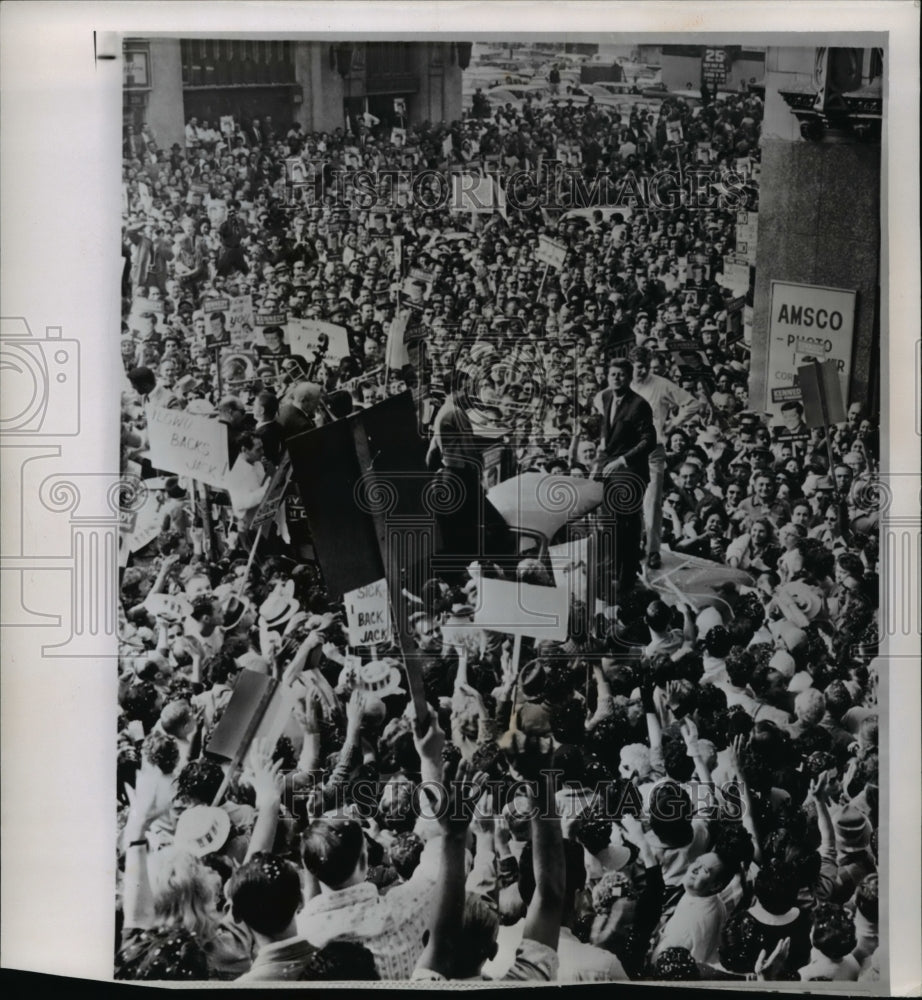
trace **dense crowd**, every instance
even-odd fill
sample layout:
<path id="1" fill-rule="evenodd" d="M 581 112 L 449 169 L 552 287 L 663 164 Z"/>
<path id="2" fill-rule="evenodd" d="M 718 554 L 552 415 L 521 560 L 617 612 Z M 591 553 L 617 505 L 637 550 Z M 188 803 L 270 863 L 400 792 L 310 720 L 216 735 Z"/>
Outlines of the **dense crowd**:
<path id="1" fill-rule="evenodd" d="M 694 108 L 679 99 L 613 108 L 566 100 L 479 111 L 459 122 L 388 127 L 368 117 L 327 135 L 250 120 L 225 132 L 191 119 L 184 145 L 162 150 L 148 128 L 125 133 L 123 177 L 122 468 L 142 478 L 157 522 L 151 538 L 122 559 L 119 672 L 117 977 L 131 979 L 852 980 L 878 977 L 877 429 L 858 403 L 830 434 L 806 428 L 800 403 L 787 403 L 776 424 L 748 405 L 749 353 L 736 290 L 721 281 L 725 257 L 735 250 L 737 210 L 757 211 L 761 100 L 738 94 Z M 439 438 L 439 415 L 452 399 L 468 416 L 469 439 L 501 446 L 506 458 L 487 478 L 530 472 L 599 478 L 604 394 L 615 370 L 649 405 L 656 436 L 645 450 L 642 563 L 564 643 L 523 639 L 518 664 L 503 633 L 452 631 L 474 603 L 486 566 L 473 565 L 458 580 L 434 575 L 409 606 L 429 716 L 417 723 L 398 647 L 349 648 L 340 594 L 329 593 L 295 494 L 289 491 L 274 525 L 256 535 L 251 522 L 291 438 L 337 417 L 410 389 L 423 433 L 446 461 L 454 445 Z M 228 427 L 230 468 L 222 491 L 150 466 L 147 405 L 210 416 Z M 255 739 L 242 767 L 227 775 L 207 749 L 244 671 L 277 677 L 300 695 L 278 742 Z M 221 368 L 226 316 L 207 303 L 244 296 L 258 314 L 320 320 L 346 329 L 346 351 L 292 352 L 283 323 L 247 324 L 236 347 L 254 360 L 242 375 Z M 443 196 L 452 164 L 497 176 L 506 204 L 489 214 L 454 209 Z M 674 554 L 716 579 L 712 601 L 675 592 L 657 575 Z M 540 558 L 523 552 L 518 578 L 550 583 Z M 686 176 L 705 157 L 715 180 L 690 194 Z M 622 199 L 635 180 L 656 184 L 657 203 Z M 544 236 L 567 248 L 559 268 L 539 255 Z M 602 194 L 584 213 L 579 200 L 588 188 Z"/>

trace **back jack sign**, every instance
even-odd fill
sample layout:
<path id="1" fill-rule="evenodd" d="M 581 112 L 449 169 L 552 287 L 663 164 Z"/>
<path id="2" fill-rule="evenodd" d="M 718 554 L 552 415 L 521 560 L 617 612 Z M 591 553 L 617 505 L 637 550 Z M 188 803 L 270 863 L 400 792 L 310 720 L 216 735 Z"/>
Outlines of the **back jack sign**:
<path id="1" fill-rule="evenodd" d="M 376 645 L 390 640 L 392 636 L 389 609 L 388 593 L 386 580 L 382 579 L 344 594 L 350 646 Z"/>
<path id="2" fill-rule="evenodd" d="M 780 406 L 789 400 L 802 401 L 802 394 L 796 380 L 797 368 L 812 360 L 835 361 L 842 390 L 842 398 L 847 400 L 853 350 L 856 291 L 777 281 L 772 281 L 771 286 L 766 410 L 780 418 Z"/>

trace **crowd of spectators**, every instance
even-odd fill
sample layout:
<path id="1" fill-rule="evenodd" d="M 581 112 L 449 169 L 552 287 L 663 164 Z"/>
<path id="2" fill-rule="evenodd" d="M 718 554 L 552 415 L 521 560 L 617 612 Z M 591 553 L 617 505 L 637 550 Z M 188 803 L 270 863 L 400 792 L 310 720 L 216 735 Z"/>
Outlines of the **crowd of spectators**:
<path id="1" fill-rule="evenodd" d="M 486 110 L 457 122 L 388 127 L 357 122 L 327 135 L 250 120 L 227 132 L 190 120 L 184 147 L 160 148 L 148 127 L 125 135 L 123 185 L 122 468 L 144 479 L 157 530 L 122 561 L 119 664 L 117 978 L 134 979 L 764 980 L 853 981 L 878 977 L 877 436 L 874 415 L 853 403 L 846 422 L 827 431 L 807 429 L 797 402 L 771 420 L 748 401 L 749 352 L 740 290 L 723 282 L 724 258 L 735 251 L 737 211 L 757 211 L 761 100 L 742 93 L 693 108 L 684 101 L 626 102 L 622 109 L 563 99 Z M 497 478 L 529 471 L 590 479 L 599 473 L 600 397 L 612 359 L 626 359 L 654 414 L 657 436 L 644 512 L 644 573 L 566 643 L 524 639 L 518 664 L 507 636 L 487 631 L 463 641 L 450 626 L 477 599 L 478 566 L 460 584 L 434 577 L 413 600 L 411 621 L 430 715 L 418 725 L 396 646 L 358 653 L 348 646 L 340 594 L 329 593 L 295 494 L 287 495 L 277 524 L 257 538 L 249 522 L 292 437 L 335 417 L 337 393 L 354 410 L 411 390 L 425 437 L 459 370 L 468 373 L 473 432 L 506 450 Z M 149 463 L 147 417 L 149 403 L 226 423 L 231 448 L 226 491 L 201 486 Z M 274 676 L 302 693 L 278 742 L 255 740 L 241 768 L 227 775 L 206 750 L 244 670 Z M 207 302 L 250 295 L 253 313 L 321 320 L 346 329 L 348 353 L 293 354 L 280 323 L 235 344 L 255 362 L 236 382 L 221 367 L 222 330 Z M 489 214 L 454 209 L 445 194 L 451 165 L 493 173 L 505 188 L 505 206 Z M 711 601 L 686 598 L 655 582 L 669 553 L 723 575 Z M 567 247 L 559 269 L 538 257 L 545 236 Z M 715 180 L 693 191 L 685 181 L 705 160 Z M 542 566 L 528 560 L 518 575 L 541 582 Z M 394 328 L 409 351 L 394 364 Z M 579 204 L 587 189 L 602 193 L 596 205 Z"/>

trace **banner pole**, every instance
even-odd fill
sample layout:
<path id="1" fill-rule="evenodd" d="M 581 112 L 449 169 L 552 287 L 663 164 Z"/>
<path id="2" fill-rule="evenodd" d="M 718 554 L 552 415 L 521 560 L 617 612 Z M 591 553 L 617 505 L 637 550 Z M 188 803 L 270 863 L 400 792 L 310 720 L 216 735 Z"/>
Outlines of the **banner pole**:
<path id="1" fill-rule="evenodd" d="M 259 543 L 262 537 L 265 522 L 259 525 L 256 536 L 251 546 L 244 574 L 242 579 L 241 590 L 248 579 Z"/>
<path id="2" fill-rule="evenodd" d="M 830 431 L 828 406 L 823 378 L 823 372 L 822 365 L 818 360 L 814 359 L 813 363 L 817 381 L 817 386 L 823 422 L 829 467 L 828 472 L 829 478 L 833 477 L 834 465 L 834 459 Z"/>

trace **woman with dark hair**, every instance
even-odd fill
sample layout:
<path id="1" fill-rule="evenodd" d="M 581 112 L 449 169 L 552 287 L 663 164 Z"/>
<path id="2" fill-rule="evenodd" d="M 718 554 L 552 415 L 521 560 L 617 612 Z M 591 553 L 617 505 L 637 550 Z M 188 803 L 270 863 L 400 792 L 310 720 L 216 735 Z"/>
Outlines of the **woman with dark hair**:
<path id="1" fill-rule="evenodd" d="M 649 829 L 645 837 L 662 869 L 666 891 L 674 894 L 680 888 L 686 872 L 692 863 L 709 848 L 710 838 L 707 820 L 693 817 L 693 806 L 688 793 L 675 781 L 667 780 L 655 786 L 650 796 L 649 819 Z"/>
<path id="2" fill-rule="evenodd" d="M 688 437 L 683 430 L 675 428 L 670 433 L 666 443 L 666 457 L 667 469 L 673 475 L 684 462 L 690 442 Z"/>

